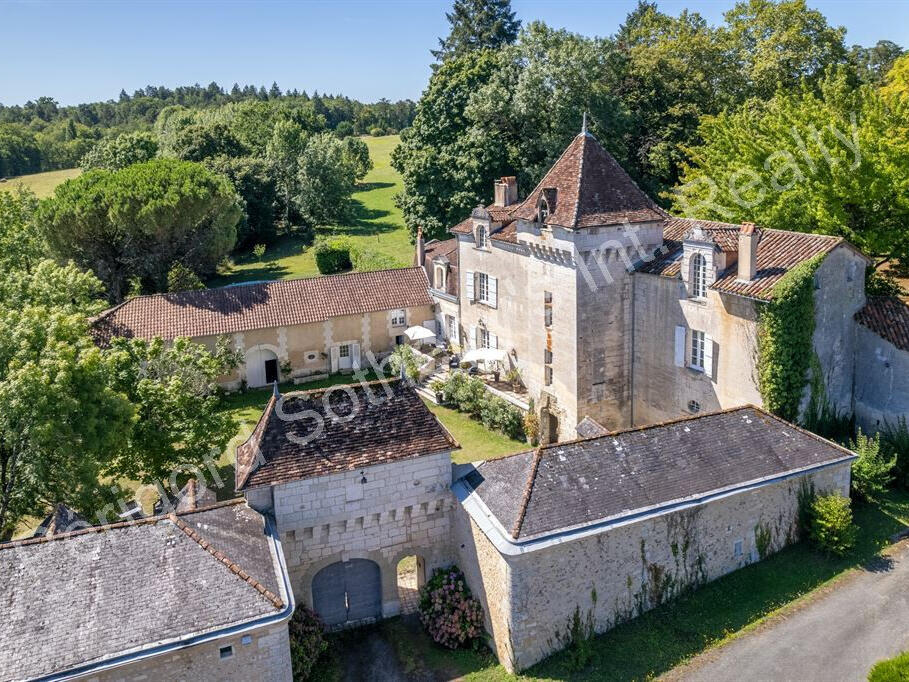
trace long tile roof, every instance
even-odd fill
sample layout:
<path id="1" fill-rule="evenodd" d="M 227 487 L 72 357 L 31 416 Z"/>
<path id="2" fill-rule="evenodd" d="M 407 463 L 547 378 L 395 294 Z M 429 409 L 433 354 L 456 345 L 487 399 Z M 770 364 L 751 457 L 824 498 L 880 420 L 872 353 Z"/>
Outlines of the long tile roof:
<path id="1" fill-rule="evenodd" d="M 262 516 L 245 505 L 242 499 L 218 504 L 192 512 L 166 515 L 0 544 L 0 571 L 4 585 L 0 602 L 5 627 L 0 628 L 0 679 L 32 679 L 100 663 L 223 628 L 235 626 L 280 613 L 286 605 L 282 597 L 283 569 L 273 556 Z"/>
<path id="2" fill-rule="evenodd" d="M 737 281 L 737 267 L 735 263 L 719 274 L 711 288 L 718 291 L 770 301 L 774 285 L 793 267 L 815 256 L 828 253 L 838 246 L 847 243 L 840 237 L 762 228 L 759 232 L 756 276 L 750 282 Z M 737 252 L 737 240 L 741 225 L 674 217 L 664 223 L 664 243 L 662 251 L 657 257 L 640 267 L 637 271 L 669 277 L 677 277 L 680 272 L 683 239 L 688 232 L 696 226 L 715 241 L 720 249 L 727 252 Z"/>
<path id="3" fill-rule="evenodd" d="M 202 337 L 260 329 L 320 322 L 334 317 L 401 308 L 433 305 L 428 290 L 428 282 L 422 268 L 414 267 L 371 272 L 353 273 L 137 297 L 100 314 L 93 322 L 93 335 L 102 344 L 117 336 L 148 338 Z"/>
<path id="4" fill-rule="evenodd" d="M 870 297 L 863 308 L 856 313 L 855 318 L 858 322 L 883 338 L 902 351 L 909 351 L 909 305 L 897 297 Z"/>
<path id="5" fill-rule="evenodd" d="M 602 522 L 721 490 L 764 480 L 810 467 L 854 457 L 849 451 L 752 406 L 744 407 L 542 447 L 536 450 L 484 462 L 463 478 L 498 521 L 501 528 L 515 540 L 521 541 Z"/>
<path id="6" fill-rule="evenodd" d="M 236 484 L 238 490 L 289 482 L 457 448 L 458 444 L 425 405 L 412 387 L 399 380 L 385 380 L 364 384 L 354 384 L 304 392 L 291 393 L 271 398 L 262 417 L 248 440 L 237 448 Z M 304 413 L 309 416 L 293 418 Z"/>

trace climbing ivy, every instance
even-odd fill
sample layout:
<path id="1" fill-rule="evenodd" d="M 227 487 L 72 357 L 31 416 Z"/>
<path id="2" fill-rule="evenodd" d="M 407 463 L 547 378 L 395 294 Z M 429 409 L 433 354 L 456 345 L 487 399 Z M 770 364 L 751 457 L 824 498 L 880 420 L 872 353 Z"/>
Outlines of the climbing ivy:
<path id="1" fill-rule="evenodd" d="M 813 335 L 815 327 L 814 276 L 824 256 L 817 256 L 794 267 L 779 280 L 772 290 L 772 300 L 761 307 L 759 315 L 758 346 L 758 385 L 766 408 L 778 416 L 789 421 L 797 421 L 799 414 L 799 409 L 813 355 Z"/>

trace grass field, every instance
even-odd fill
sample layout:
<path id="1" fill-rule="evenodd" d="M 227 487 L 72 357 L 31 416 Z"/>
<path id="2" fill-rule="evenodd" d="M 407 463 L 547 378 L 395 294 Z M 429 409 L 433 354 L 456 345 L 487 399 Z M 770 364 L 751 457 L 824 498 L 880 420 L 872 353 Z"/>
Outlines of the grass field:
<path id="1" fill-rule="evenodd" d="M 0 184 L 0 191 L 7 190 L 13 190 L 19 187 L 23 187 L 31 190 L 40 198 L 44 198 L 52 194 L 56 186 L 69 179 L 77 177 L 82 172 L 80 168 L 68 169 L 51 171 L 9 178 L 4 182 Z"/>
<path id="2" fill-rule="evenodd" d="M 372 251 L 385 254 L 393 258 L 402 266 L 410 265 L 412 256 L 412 248 L 400 211 L 394 204 L 393 198 L 402 188 L 400 177 L 390 164 L 391 153 L 399 141 L 399 136 L 365 137 L 374 166 L 352 196 L 355 203 L 355 218 L 350 224 L 321 227 L 316 230 L 317 236 L 348 235 L 358 245 L 367 246 Z M 270 246 L 263 260 L 258 260 L 250 253 L 234 255 L 232 267 L 209 281 L 209 286 L 220 286 L 248 281 L 310 277 L 319 275 L 311 248 L 307 248 L 300 236 L 285 236 Z"/>
<path id="3" fill-rule="evenodd" d="M 461 449 L 452 453 L 452 460 L 457 463 L 466 463 L 479 460 L 485 460 L 528 450 L 530 446 L 525 442 L 514 440 L 499 432 L 489 430 L 481 423 L 472 419 L 466 414 L 423 400 L 428 407 L 461 445 Z"/>
<path id="4" fill-rule="evenodd" d="M 798 604 L 818 589 L 831 584 L 851 570 L 880 561 L 877 556 L 890 544 L 889 536 L 909 527 L 909 492 L 889 491 L 875 503 L 855 505 L 855 520 L 860 530 L 857 546 L 844 558 L 828 559 L 801 542 L 655 609 L 594 639 L 590 644 L 591 660 L 580 669 L 573 665 L 571 653 L 557 653 L 519 676 L 509 675 L 489 653 L 468 650 L 451 652 L 438 646 L 419 628 L 399 619 L 382 622 L 376 626 L 392 644 L 401 663 L 417 679 L 462 679 L 473 682 L 497 682 L 502 680 L 642 680 L 658 677 L 702 652 L 746 633 L 768 618 Z M 327 663 L 330 670 L 343 663 L 345 642 L 341 640 Z"/>

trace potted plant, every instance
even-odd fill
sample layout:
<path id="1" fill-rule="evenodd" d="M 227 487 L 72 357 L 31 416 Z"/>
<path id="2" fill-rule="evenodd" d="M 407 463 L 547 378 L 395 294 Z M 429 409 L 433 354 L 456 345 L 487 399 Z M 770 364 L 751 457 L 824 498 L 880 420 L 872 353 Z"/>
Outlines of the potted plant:
<path id="1" fill-rule="evenodd" d="M 441 380 L 437 379 L 430 382 L 430 388 L 435 395 L 436 402 L 440 405 L 444 403 L 444 391 L 445 383 Z"/>

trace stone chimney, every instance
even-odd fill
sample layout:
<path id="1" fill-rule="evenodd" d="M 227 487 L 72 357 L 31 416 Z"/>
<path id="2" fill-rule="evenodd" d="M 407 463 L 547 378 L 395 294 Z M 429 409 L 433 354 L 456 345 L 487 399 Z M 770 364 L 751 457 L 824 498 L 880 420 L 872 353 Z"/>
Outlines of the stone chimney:
<path id="1" fill-rule="evenodd" d="M 517 202 L 517 185 L 515 176 L 507 176 L 501 178 L 494 183 L 494 205 L 498 207 L 507 207 Z"/>
<path id="2" fill-rule="evenodd" d="M 738 265 L 737 280 L 746 282 L 754 279 L 757 271 L 757 253 L 759 238 L 759 234 L 754 223 L 742 223 L 738 237 L 738 252 L 737 261 Z"/>
<path id="3" fill-rule="evenodd" d="M 425 243 L 423 237 L 422 227 L 418 227 L 416 233 L 415 254 L 416 266 L 420 267 L 424 267 L 425 251 Z"/>

